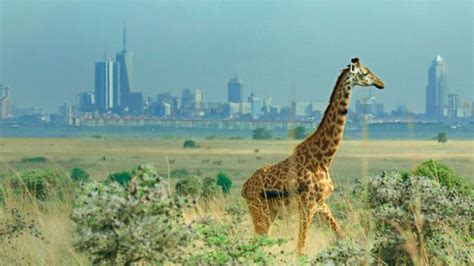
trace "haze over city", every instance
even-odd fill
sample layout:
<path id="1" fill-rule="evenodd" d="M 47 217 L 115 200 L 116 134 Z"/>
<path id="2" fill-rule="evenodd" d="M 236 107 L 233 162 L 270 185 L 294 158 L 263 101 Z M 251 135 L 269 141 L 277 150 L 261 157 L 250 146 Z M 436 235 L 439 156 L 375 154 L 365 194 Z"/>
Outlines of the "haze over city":
<path id="1" fill-rule="evenodd" d="M 355 56 L 385 80 L 386 90 L 382 93 L 374 91 L 374 95 L 390 110 L 402 103 L 415 112 L 424 112 L 428 68 L 437 54 L 441 54 L 448 67 L 448 88 L 464 101 L 473 102 L 472 17 L 473 6 L 471 1 L 432 2 L 384 2 L 368 1 L 362 3 L 296 2 L 177 2 L 119 2 L 93 1 L 81 3 L 74 1 L 55 2 L 0 1 L 0 82 L 10 87 L 12 102 L 20 107 L 39 106 L 50 112 L 66 101 L 74 101 L 79 91 L 94 90 L 94 62 L 102 60 L 105 52 L 112 61 L 117 51 L 121 50 L 123 25 L 126 21 L 128 33 L 128 47 L 134 54 L 135 88 L 147 96 L 156 97 L 157 93 L 171 91 L 178 96 L 183 88 L 198 88 L 204 91 L 205 100 L 226 101 L 227 83 L 236 72 L 243 82 L 245 97 L 252 92 L 259 96 L 271 96 L 276 105 L 288 105 L 291 100 L 327 100 L 339 71 Z M 364 89 L 356 90 L 355 97 L 366 93 Z"/>

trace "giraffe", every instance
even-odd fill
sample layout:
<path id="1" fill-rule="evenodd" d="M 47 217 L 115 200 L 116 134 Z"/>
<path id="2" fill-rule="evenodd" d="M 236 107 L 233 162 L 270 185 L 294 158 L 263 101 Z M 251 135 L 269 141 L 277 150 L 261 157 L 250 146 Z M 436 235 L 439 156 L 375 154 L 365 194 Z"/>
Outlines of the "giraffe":
<path id="1" fill-rule="evenodd" d="M 241 192 L 242 197 L 246 199 L 249 211 L 256 234 L 264 235 L 268 234 L 274 221 L 282 207 L 289 207 L 292 200 L 296 200 L 298 204 L 299 220 L 299 229 L 297 247 L 297 255 L 304 255 L 307 233 L 316 212 L 320 211 L 336 234 L 338 238 L 343 238 L 344 234 L 331 212 L 330 208 L 325 202 L 334 189 L 333 183 L 330 177 L 329 169 L 333 158 L 341 142 L 346 121 L 347 111 L 353 87 L 357 85 L 362 86 L 374 86 L 380 89 L 384 88 L 383 82 L 365 66 L 361 64 L 358 58 L 353 58 L 347 68 L 342 69 L 331 95 L 330 100 L 323 117 L 317 129 L 303 141 L 295 147 L 290 156 L 275 164 L 264 166 L 256 170 L 252 176 L 244 183 Z"/>

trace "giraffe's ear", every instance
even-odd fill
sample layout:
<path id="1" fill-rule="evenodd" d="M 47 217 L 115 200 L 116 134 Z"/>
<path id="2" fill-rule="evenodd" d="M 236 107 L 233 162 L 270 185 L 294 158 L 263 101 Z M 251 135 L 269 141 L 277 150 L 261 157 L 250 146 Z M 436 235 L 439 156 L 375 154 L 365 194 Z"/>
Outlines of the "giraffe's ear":
<path id="1" fill-rule="evenodd" d="M 356 71 L 356 65 L 353 63 L 352 62 L 349 66 L 349 69 L 351 73 L 355 73 Z"/>

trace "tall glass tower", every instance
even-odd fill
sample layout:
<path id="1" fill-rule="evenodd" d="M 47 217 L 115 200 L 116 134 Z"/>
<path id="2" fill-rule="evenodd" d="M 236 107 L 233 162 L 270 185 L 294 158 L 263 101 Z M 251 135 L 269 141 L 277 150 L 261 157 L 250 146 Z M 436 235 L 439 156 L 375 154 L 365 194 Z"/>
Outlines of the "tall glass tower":
<path id="1" fill-rule="evenodd" d="M 444 61 L 439 54 L 433 61 L 428 71 L 428 84 L 426 88 L 426 113 L 427 117 L 432 118 L 442 118 L 444 115 L 444 110 L 447 104 L 447 96 L 448 92 L 447 83 L 447 67 Z"/>
<path id="2" fill-rule="evenodd" d="M 120 105 L 120 101 L 119 78 L 119 68 L 117 62 L 107 61 L 101 62 L 95 62 L 95 91 L 96 105 L 100 113 L 103 113 L 109 110 L 116 108 Z"/>
<path id="3" fill-rule="evenodd" d="M 242 103 L 243 101 L 243 88 L 242 83 L 236 74 L 232 79 L 229 80 L 228 85 L 228 102 L 233 103 Z"/>

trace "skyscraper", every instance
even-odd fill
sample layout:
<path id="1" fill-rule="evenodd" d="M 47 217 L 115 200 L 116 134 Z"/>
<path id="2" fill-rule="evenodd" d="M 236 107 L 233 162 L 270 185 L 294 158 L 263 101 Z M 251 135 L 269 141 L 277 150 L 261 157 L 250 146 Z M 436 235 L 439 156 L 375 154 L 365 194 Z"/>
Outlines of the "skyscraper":
<path id="1" fill-rule="evenodd" d="M 109 110 L 116 108 L 120 105 L 119 74 L 119 68 L 117 62 L 107 61 L 101 62 L 95 62 L 95 93 L 96 105 L 100 113 L 103 113 Z"/>
<path id="2" fill-rule="evenodd" d="M 128 93 L 130 93 L 133 89 L 134 76 L 133 71 L 133 52 L 127 50 L 127 38 L 126 34 L 127 34 L 125 25 L 124 24 L 123 33 L 123 46 L 122 51 L 118 52 L 116 56 L 116 62 L 119 64 L 120 72 L 119 84 L 122 97 L 126 98 Z"/>
<path id="3" fill-rule="evenodd" d="M 433 61 L 428 71 L 428 84 L 426 88 L 426 113 L 427 117 L 432 118 L 441 118 L 444 113 L 444 109 L 447 103 L 447 95 L 448 91 L 447 86 L 447 67 L 443 59 L 438 54 Z"/>
<path id="4" fill-rule="evenodd" d="M 242 83 L 236 74 L 232 79 L 229 80 L 228 85 L 228 102 L 233 103 L 242 103 L 243 101 L 243 88 Z"/>

